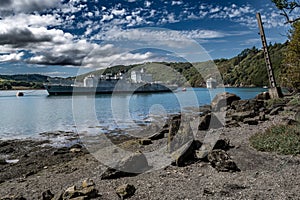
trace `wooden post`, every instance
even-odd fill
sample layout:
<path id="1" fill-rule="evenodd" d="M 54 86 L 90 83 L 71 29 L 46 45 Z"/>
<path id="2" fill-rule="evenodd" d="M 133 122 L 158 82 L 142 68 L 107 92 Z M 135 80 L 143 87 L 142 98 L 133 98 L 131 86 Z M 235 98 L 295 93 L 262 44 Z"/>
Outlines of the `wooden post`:
<path id="1" fill-rule="evenodd" d="M 260 32 L 259 35 L 260 33 L 262 43 L 265 60 L 268 74 L 269 77 L 270 87 L 269 91 L 271 99 L 272 98 L 279 98 L 283 96 L 280 87 L 277 87 L 274 74 L 272 67 L 272 63 L 271 62 L 266 39 L 262 22 L 260 13 L 257 13 L 256 16 L 257 19 Z"/>

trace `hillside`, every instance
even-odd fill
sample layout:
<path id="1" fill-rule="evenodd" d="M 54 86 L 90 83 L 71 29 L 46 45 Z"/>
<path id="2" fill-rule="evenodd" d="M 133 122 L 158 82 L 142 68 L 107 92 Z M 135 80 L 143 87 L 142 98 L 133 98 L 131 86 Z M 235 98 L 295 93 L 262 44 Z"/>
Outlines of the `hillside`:
<path id="1" fill-rule="evenodd" d="M 126 66 L 120 65 L 113 67 L 92 72 L 80 76 L 76 79 L 80 81 L 86 76 L 92 74 L 98 75 L 107 73 L 130 72 L 130 70 L 139 70 L 143 67 L 147 73 L 153 74 L 153 79 L 156 81 L 161 81 L 172 84 L 176 82 L 179 86 L 190 85 L 194 87 L 205 87 L 205 80 L 210 77 L 214 77 L 220 81 L 223 80 L 224 85 L 238 87 L 242 86 L 249 87 L 260 87 L 269 85 L 268 76 L 265 62 L 263 52 L 255 47 L 252 48 L 244 50 L 238 55 L 230 59 L 217 59 L 213 62 L 211 61 L 195 63 L 177 63 L 157 62 L 132 65 Z M 279 86 L 286 70 L 282 67 L 281 62 L 283 58 L 283 54 L 287 47 L 287 43 L 281 44 L 273 44 L 275 45 L 270 44 L 269 49 L 270 57 L 272 62 L 276 80 Z M 212 66 L 217 65 L 222 77 L 220 77 L 218 72 L 216 72 Z"/>
<path id="2" fill-rule="evenodd" d="M 233 58 L 229 59 L 222 59 L 214 60 L 219 69 L 223 77 L 224 84 L 226 85 L 228 84 L 232 86 L 260 86 L 269 85 L 267 71 L 263 53 L 264 52 L 254 47 L 252 48 L 243 50 L 240 54 Z M 282 66 L 281 62 L 283 59 L 283 55 L 287 47 L 287 42 L 283 44 L 279 44 L 269 45 L 269 50 L 271 61 L 273 65 L 274 74 L 278 84 L 282 83 L 281 82 L 282 76 L 284 76 L 285 70 Z"/>
<path id="3" fill-rule="evenodd" d="M 46 82 L 49 77 L 47 76 L 42 75 L 38 74 L 21 74 L 17 75 L 0 75 L 0 89 L 5 90 L 22 88 L 27 89 L 25 88 L 32 89 L 42 89 L 43 87 L 43 83 Z"/>
<path id="4" fill-rule="evenodd" d="M 269 84 L 268 77 L 263 52 L 255 47 L 243 50 L 239 55 L 229 59 L 218 59 L 211 61 L 194 63 L 182 62 L 177 63 L 163 62 L 157 62 L 129 65 L 120 65 L 87 73 L 76 77 L 77 81 L 83 81 L 84 77 L 92 74 L 97 75 L 106 74 L 108 73 L 115 74 L 119 72 L 125 73 L 128 77 L 131 70 L 139 70 L 142 68 L 148 73 L 152 74 L 155 81 L 160 81 L 171 84 L 177 84 L 181 86 L 205 87 L 205 80 L 210 77 L 214 77 L 220 81 L 223 80 L 224 85 L 232 86 L 236 87 L 243 86 L 247 87 L 251 86 L 255 87 L 268 86 Z M 38 89 L 43 88 L 43 83 L 50 81 L 60 81 L 64 80 L 73 81 L 75 77 L 66 79 L 54 77 L 55 78 L 37 74 L 27 74 L 25 75 L 0 75 L 0 89 L 15 89 L 18 87 L 25 87 L 33 89 Z M 287 42 L 283 44 L 270 44 L 269 49 L 270 57 L 272 62 L 276 80 L 279 85 L 287 70 L 280 64 L 287 47 Z M 212 66 L 216 66 L 217 66 L 222 77 L 220 75 Z"/>

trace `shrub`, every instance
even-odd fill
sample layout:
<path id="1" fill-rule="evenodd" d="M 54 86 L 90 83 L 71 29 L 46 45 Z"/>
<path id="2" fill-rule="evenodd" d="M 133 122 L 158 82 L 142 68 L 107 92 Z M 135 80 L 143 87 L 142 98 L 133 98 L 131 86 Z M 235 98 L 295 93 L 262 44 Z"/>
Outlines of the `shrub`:
<path id="1" fill-rule="evenodd" d="M 250 137 L 250 144 L 256 149 L 260 151 L 273 152 L 275 152 L 279 154 L 290 155 L 295 155 L 300 154 L 300 126 L 299 124 L 297 125 L 276 125 L 268 129 L 263 133 L 258 133 Z"/>

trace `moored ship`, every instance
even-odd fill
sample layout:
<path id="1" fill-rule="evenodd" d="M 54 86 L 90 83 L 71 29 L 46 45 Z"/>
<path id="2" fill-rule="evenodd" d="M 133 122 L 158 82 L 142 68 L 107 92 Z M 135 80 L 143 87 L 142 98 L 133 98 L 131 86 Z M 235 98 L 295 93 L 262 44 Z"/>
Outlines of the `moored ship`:
<path id="1" fill-rule="evenodd" d="M 143 72 L 145 71 L 143 69 L 140 71 L 132 71 L 129 79 L 124 78 L 123 74 L 120 73 L 116 75 L 108 74 L 99 76 L 90 75 L 84 78 L 83 82 L 75 82 L 74 84 L 66 83 L 54 83 L 44 84 L 45 89 L 48 91 L 49 95 L 67 95 L 96 94 L 101 94 L 124 93 L 144 93 L 167 92 L 171 92 L 177 88 L 177 86 L 173 85 L 172 86 L 154 82 L 152 80 L 152 76 Z"/>

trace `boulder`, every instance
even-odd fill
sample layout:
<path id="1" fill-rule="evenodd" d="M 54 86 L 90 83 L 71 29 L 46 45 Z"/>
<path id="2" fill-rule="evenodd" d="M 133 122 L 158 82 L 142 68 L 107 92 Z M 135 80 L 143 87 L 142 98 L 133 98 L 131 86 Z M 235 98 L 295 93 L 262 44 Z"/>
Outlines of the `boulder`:
<path id="1" fill-rule="evenodd" d="M 148 164 L 147 157 L 146 159 L 145 155 L 141 152 L 138 151 L 124 158 L 118 163 L 117 168 L 118 170 L 126 172 L 137 173 L 142 173 L 148 170 L 150 167 Z"/>
<path id="2" fill-rule="evenodd" d="M 168 128 L 166 132 L 166 130 L 158 132 L 155 133 L 149 136 L 148 139 L 153 140 L 157 140 L 161 139 L 165 137 L 165 133 L 168 133 L 169 131 L 169 130 Z"/>
<path id="3" fill-rule="evenodd" d="M 171 152 L 172 150 L 171 144 L 173 140 L 173 139 L 177 133 L 179 129 L 181 122 L 181 116 L 180 118 L 176 116 L 177 117 L 172 118 L 171 122 L 170 123 L 168 137 L 168 148 Z"/>
<path id="4" fill-rule="evenodd" d="M 230 144 L 230 140 L 226 139 L 219 139 L 215 144 L 213 148 L 214 150 L 219 149 L 227 151 L 228 150 L 234 146 L 231 146 Z"/>
<path id="5" fill-rule="evenodd" d="M 196 145 L 194 140 L 191 140 L 182 146 L 171 154 L 172 162 L 173 165 L 180 166 L 184 166 L 186 162 L 193 160 L 195 157 L 195 145 Z"/>
<path id="6" fill-rule="evenodd" d="M 255 99 L 260 100 L 269 100 L 270 99 L 270 95 L 269 92 L 261 92 L 263 93 L 259 93 L 255 98 Z"/>
<path id="7" fill-rule="evenodd" d="M 265 113 L 266 112 L 260 112 L 259 115 L 259 120 L 262 121 L 266 121 L 267 119 Z"/>
<path id="8" fill-rule="evenodd" d="M 256 114 L 251 111 L 245 111 L 243 112 L 238 112 L 234 113 L 231 115 L 232 119 L 239 122 L 243 122 L 243 121 L 245 118 L 254 117 L 255 115 Z"/>
<path id="9" fill-rule="evenodd" d="M 200 118 L 200 122 L 198 128 L 198 130 L 208 130 L 209 128 L 209 126 L 211 118 L 211 114 L 209 114 L 211 113 L 207 114 Z"/>
<path id="10" fill-rule="evenodd" d="M 44 191 L 42 194 L 42 200 L 50 200 L 54 197 L 54 193 L 53 195 L 50 190 L 46 190 L 48 191 Z"/>
<path id="11" fill-rule="evenodd" d="M 259 118 L 246 118 L 246 120 L 245 118 L 243 122 L 246 124 L 251 125 L 257 125 L 259 120 L 257 119 Z"/>
<path id="12" fill-rule="evenodd" d="M 223 127 L 224 127 L 224 125 L 216 115 L 215 113 L 210 113 L 206 115 L 205 116 L 200 118 L 200 124 L 199 122 L 198 130 L 204 130 L 213 129 L 217 129 Z"/>
<path id="13" fill-rule="evenodd" d="M 280 107 L 277 107 L 271 110 L 269 114 L 271 115 L 275 115 L 279 114 L 279 111 L 283 111 L 283 107 L 279 106 Z"/>
<path id="14" fill-rule="evenodd" d="M 113 179 L 122 177 L 131 176 L 141 173 L 145 172 L 151 168 L 148 164 L 148 162 L 145 156 L 145 155 L 140 152 L 137 152 L 124 158 L 120 161 L 118 162 L 114 168 L 110 167 L 107 168 L 101 175 L 101 179 Z"/>
<path id="15" fill-rule="evenodd" d="M 122 199 L 125 199 L 130 197 L 133 196 L 136 190 L 135 186 L 133 185 L 128 184 L 124 184 L 122 185 L 117 187 L 116 190 L 117 195 Z"/>
<path id="16" fill-rule="evenodd" d="M 236 164 L 231 158 L 224 150 L 221 150 L 217 149 L 219 150 L 214 150 L 208 153 L 208 154 L 207 158 L 213 168 L 214 167 L 217 171 L 226 172 L 233 172 L 240 171 Z"/>
<path id="17" fill-rule="evenodd" d="M 62 193 L 54 197 L 53 199 L 62 200 L 84 199 L 89 199 L 99 197 L 102 195 L 99 195 L 97 190 L 95 189 L 95 185 L 93 181 L 89 179 L 83 181 L 81 186 L 77 188 L 75 185 L 68 188 Z"/>
<path id="18" fill-rule="evenodd" d="M 138 140 L 139 142 L 139 144 L 144 145 L 148 145 L 152 144 L 152 143 L 151 139 L 146 138 L 143 138 Z"/>
<path id="19" fill-rule="evenodd" d="M 0 165 L 3 165 L 8 164 L 5 159 L 0 159 Z"/>
<path id="20" fill-rule="evenodd" d="M 225 110 L 228 105 L 230 106 L 232 103 L 233 102 L 241 99 L 241 98 L 234 94 L 226 92 L 218 94 L 214 98 L 211 103 L 212 111 L 225 111 Z"/>
<path id="21" fill-rule="evenodd" d="M 251 99 L 249 100 L 241 100 L 232 102 L 231 107 L 236 112 L 241 112 L 248 111 L 257 112 L 261 109 L 264 108 L 265 104 L 262 100 Z"/>
<path id="22" fill-rule="evenodd" d="M 193 132 L 193 131 L 190 124 L 190 120 L 186 119 L 184 119 L 180 124 L 176 124 L 176 126 L 177 132 L 172 132 L 170 128 L 170 131 L 168 137 L 168 148 L 169 152 L 171 152 L 175 151 L 180 148 L 188 142 L 194 139 Z M 177 125 L 179 125 L 178 129 L 177 130 Z"/>
<path id="23" fill-rule="evenodd" d="M 213 147 L 212 144 L 208 143 L 202 144 L 200 150 L 196 150 L 196 158 L 202 160 L 206 160 L 209 153 L 213 150 L 218 150 L 216 149 L 223 150 L 228 150 L 234 146 L 232 146 L 230 145 L 230 141 L 226 139 L 219 139 L 214 145 Z"/>

